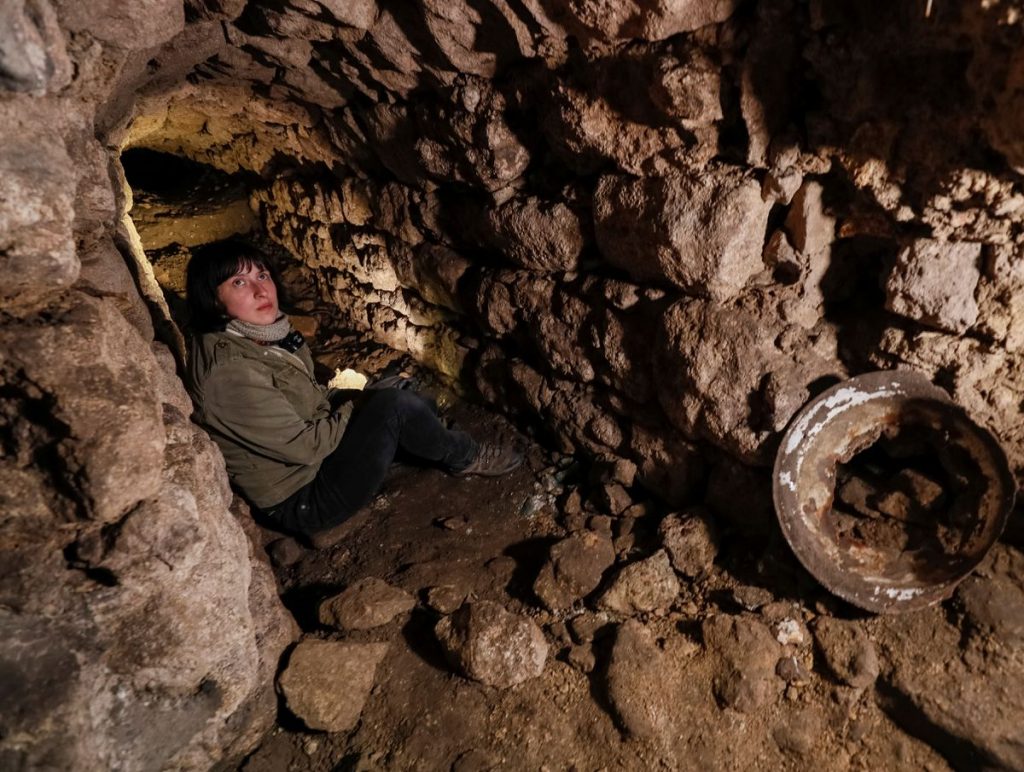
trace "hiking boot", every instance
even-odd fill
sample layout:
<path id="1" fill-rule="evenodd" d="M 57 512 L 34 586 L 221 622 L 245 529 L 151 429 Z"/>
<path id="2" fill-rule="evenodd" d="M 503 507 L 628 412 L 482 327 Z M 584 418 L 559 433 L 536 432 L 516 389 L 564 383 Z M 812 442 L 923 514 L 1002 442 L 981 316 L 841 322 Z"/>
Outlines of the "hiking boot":
<path id="1" fill-rule="evenodd" d="M 456 476 L 467 476 L 471 475 L 486 476 L 500 476 L 512 471 L 521 465 L 524 459 L 522 453 L 510 446 L 499 445 L 495 443 L 484 442 L 479 444 L 477 454 L 467 467 L 453 472 Z"/>

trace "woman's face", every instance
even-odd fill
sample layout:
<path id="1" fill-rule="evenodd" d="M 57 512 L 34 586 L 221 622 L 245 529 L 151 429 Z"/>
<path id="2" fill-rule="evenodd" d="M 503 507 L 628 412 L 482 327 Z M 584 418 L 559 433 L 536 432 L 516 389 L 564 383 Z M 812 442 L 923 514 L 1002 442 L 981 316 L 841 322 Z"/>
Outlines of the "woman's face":
<path id="1" fill-rule="evenodd" d="M 268 271 L 253 262 L 246 267 L 243 263 L 235 274 L 217 286 L 217 296 L 229 317 L 253 324 L 266 325 L 273 323 L 279 315 L 276 287 Z"/>

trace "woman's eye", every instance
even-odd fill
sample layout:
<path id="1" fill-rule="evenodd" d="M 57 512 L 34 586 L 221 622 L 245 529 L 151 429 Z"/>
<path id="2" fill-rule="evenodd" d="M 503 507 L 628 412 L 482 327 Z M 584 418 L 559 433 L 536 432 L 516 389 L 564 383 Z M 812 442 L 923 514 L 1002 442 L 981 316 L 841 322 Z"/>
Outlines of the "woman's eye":
<path id="1" fill-rule="evenodd" d="M 258 276 L 258 277 L 261 281 L 266 279 L 269 278 L 269 274 L 265 272 L 261 272 Z"/>
<path id="2" fill-rule="evenodd" d="M 238 287 L 244 286 L 245 283 L 244 280 L 239 278 L 240 279 L 235 279 L 233 282 L 233 286 Z"/>

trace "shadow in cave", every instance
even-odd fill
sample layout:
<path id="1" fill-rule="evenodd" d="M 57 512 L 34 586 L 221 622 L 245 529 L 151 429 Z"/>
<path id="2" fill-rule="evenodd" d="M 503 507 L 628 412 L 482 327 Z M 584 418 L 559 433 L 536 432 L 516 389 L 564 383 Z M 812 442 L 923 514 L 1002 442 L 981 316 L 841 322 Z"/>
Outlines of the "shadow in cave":
<path id="1" fill-rule="evenodd" d="M 787 57 L 785 46 L 767 57 L 772 45 L 748 46 L 747 55 L 759 56 L 765 66 L 752 68 L 763 75 L 751 79 L 752 94 L 768 117 L 769 136 L 778 136 L 780 128 L 799 127 L 801 145 L 810 152 L 832 155 L 837 147 L 858 164 L 876 159 L 907 172 L 903 196 L 917 209 L 941 191 L 952 172 L 965 168 L 993 170 L 1006 163 L 1019 166 L 1023 158 L 1003 158 L 1004 149 L 994 148 L 978 119 L 985 114 L 988 127 L 1013 132 L 1013 125 L 1002 127 L 999 122 L 1013 122 L 1013 110 L 993 110 L 995 96 L 1002 86 L 999 66 L 988 66 L 986 56 L 996 60 L 1021 43 L 1021 32 L 1001 22 L 1001 7 L 950 3 L 926 4 L 932 14 L 925 16 L 925 2 L 891 3 L 886 0 L 870 0 L 856 4 L 825 3 L 812 13 L 805 4 L 791 4 L 776 21 L 805 32 L 802 39 L 792 38 L 787 45 L 792 66 L 785 77 L 768 76 L 786 68 L 773 66 Z M 1007 170 L 996 175 L 1020 183 L 1021 174 Z M 774 17 L 778 9 L 764 11 Z"/>
<path id="2" fill-rule="evenodd" d="M 528 539 L 508 546 L 501 554 L 514 559 L 516 566 L 505 589 L 509 596 L 529 605 L 543 605 L 533 592 L 533 583 L 547 560 L 551 547 L 560 540 L 554 537 Z"/>
<path id="3" fill-rule="evenodd" d="M 305 585 L 298 585 L 284 592 L 281 596 L 282 602 L 295 619 L 301 629 L 306 632 L 320 629 L 322 626 L 319 620 L 319 607 L 324 600 L 339 593 L 343 587 L 337 584 L 319 583 L 312 583 Z"/>

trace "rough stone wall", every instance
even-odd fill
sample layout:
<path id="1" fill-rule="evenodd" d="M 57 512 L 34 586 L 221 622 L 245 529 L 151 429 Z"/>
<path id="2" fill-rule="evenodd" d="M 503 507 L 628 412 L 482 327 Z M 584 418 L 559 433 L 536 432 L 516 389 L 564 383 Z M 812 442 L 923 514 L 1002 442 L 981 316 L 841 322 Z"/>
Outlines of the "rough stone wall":
<path id="1" fill-rule="evenodd" d="M 633 458 L 647 484 L 673 501 L 701 493 L 722 514 L 751 520 L 771 507 L 752 465 L 764 465 L 792 413 L 828 379 L 877 367 L 916 366 L 945 386 L 1003 441 L 1019 473 L 1024 467 L 1024 353 L 1022 207 L 1021 3 L 1006 0 L 924 4 L 683 0 L 658 4 L 547 0 L 415 3 L 329 0 L 144 0 L 11 0 L 0 7 L 0 254 L 3 331 L 0 335 L 3 610 L 0 756 L 5 767 L 202 767 L 245 748 L 273 716 L 268 676 L 290 632 L 267 576 L 227 511 L 227 492 L 217 454 L 185 418 L 188 408 L 166 349 L 154 343 L 151 317 L 124 259 L 138 255 L 113 154 L 127 143 L 181 153 L 228 171 L 252 170 L 268 181 L 253 199 L 270 233 L 317 273 L 340 318 L 477 386 L 487 399 L 545 422 L 566 446 Z"/>
<path id="2" fill-rule="evenodd" d="M 102 126 L 130 106 L 134 90 L 147 82 L 146 61 L 166 54 L 170 69 L 193 66 L 173 59 L 188 31 L 180 2 L 89 3 L 18 0 L 0 5 L 0 292 L 0 765 L 5 769 L 202 769 L 250 750 L 277 715 L 272 681 L 280 653 L 293 636 L 294 624 L 279 602 L 269 564 L 258 559 L 229 506 L 232 500 L 219 451 L 188 419 L 192 410 L 169 347 L 155 340 L 152 315 L 140 296 L 132 269 L 132 239 L 123 221 L 126 204 L 113 138 Z"/>
<path id="3" fill-rule="evenodd" d="M 743 473 L 734 464 L 766 465 L 792 413 L 831 380 L 870 369 L 909 366 L 926 371 L 999 436 L 1018 470 L 1024 469 L 1024 431 L 1019 420 L 1024 362 L 1021 149 L 1013 136 L 1022 119 L 1018 98 L 1020 7 L 1012 2 L 925 6 L 888 4 L 683 2 L 660 5 L 492 1 L 481 5 L 296 2 L 282 6 L 251 2 L 224 30 L 235 52 L 200 66 L 206 79 L 152 108 L 148 143 L 230 169 L 245 167 L 269 179 L 253 200 L 271 235 L 320 275 L 322 290 L 339 306 L 339 318 L 451 374 L 461 370 L 489 400 L 539 417 L 570 447 L 633 458 L 650 486 L 672 499 L 685 498 L 711 467 L 713 483 Z M 235 108 L 238 90 L 251 90 L 250 116 L 228 120 Z M 199 138 L 177 128 L 206 114 L 210 131 Z"/>

